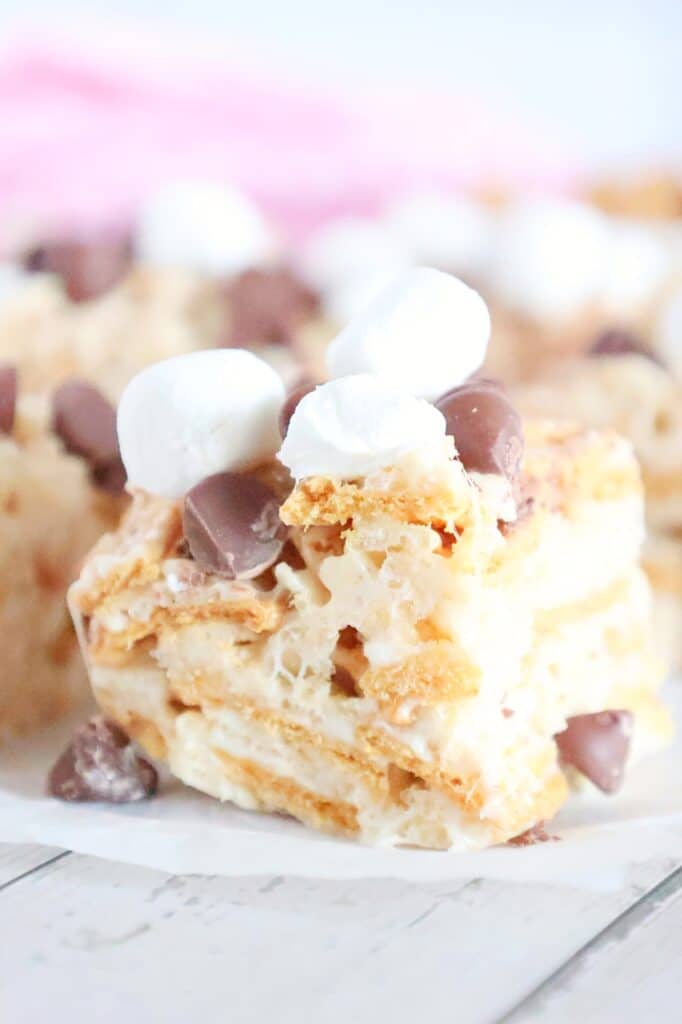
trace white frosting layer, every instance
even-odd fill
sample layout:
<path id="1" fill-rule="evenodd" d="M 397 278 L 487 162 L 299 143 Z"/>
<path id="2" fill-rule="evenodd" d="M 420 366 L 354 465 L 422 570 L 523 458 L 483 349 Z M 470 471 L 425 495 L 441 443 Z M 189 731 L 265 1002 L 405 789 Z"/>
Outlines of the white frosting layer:
<path id="1" fill-rule="evenodd" d="M 361 374 L 332 381 L 317 388 L 301 400 L 290 422 L 287 434 L 278 457 L 297 480 L 317 474 L 351 480 L 395 463 L 397 459 L 409 452 L 422 451 L 442 456 L 445 427 L 444 417 L 434 406 L 407 393 L 396 390 L 382 380 L 369 374 Z"/>
<path id="2" fill-rule="evenodd" d="M 376 296 L 369 304 L 331 343 L 327 351 L 327 366 L 331 377 L 341 377 L 352 374 L 371 373 L 379 375 L 390 384 L 421 397 L 435 398 L 450 388 L 458 385 L 479 368 L 484 359 L 490 332 L 490 317 L 485 303 L 475 291 L 451 275 L 430 268 L 415 268 L 402 274 Z"/>
<path id="3" fill-rule="evenodd" d="M 246 465 L 272 454 L 279 443 L 278 416 L 284 397 L 283 383 L 273 369 L 251 353 L 238 349 L 197 352 L 169 359 L 149 367 L 132 379 L 123 393 L 118 410 L 118 431 L 121 453 L 131 486 L 170 498 L 180 497 L 207 476 Z"/>
<path id="4" fill-rule="evenodd" d="M 410 250 L 416 263 L 436 266 L 453 272 L 476 275 L 481 273 L 489 260 L 493 238 L 494 215 L 490 209 L 471 197 L 452 195 L 434 191 L 414 194 L 394 204 L 387 213 L 387 222 L 397 238 Z"/>
<path id="5" fill-rule="evenodd" d="M 502 215 L 491 270 L 491 287 L 509 306 L 535 318 L 564 318 L 579 312 L 586 306 L 599 299 L 603 291 L 606 267 L 610 256 L 611 239 L 606 218 L 595 209 L 585 204 L 564 199 L 534 199 L 517 204 Z"/>
<path id="6" fill-rule="evenodd" d="M 211 182 L 180 182 L 167 185 L 150 197 L 140 213 L 136 243 L 137 256 L 144 262 L 159 265 L 177 266 L 213 275 L 229 275 L 269 262 L 275 257 L 277 248 L 274 236 L 258 209 L 245 195 L 235 189 Z"/>

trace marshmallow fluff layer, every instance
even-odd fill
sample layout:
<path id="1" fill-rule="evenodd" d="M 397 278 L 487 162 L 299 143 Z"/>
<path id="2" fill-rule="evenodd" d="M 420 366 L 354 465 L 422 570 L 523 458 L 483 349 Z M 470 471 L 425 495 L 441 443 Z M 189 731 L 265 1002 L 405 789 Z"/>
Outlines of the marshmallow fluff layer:
<path id="1" fill-rule="evenodd" d="M 120 400 L 117 423 L 120 449 L 130 485 L 164 497 L 180 497 L 206 477 L 218 472 L 241 468 L 271 455 L 279 443 L 278 417 L 284 398 L 284 387 L 278 375 L 264 362 L 245 350 L 228 349 L 198 352 L 163 361 L 145 369 L 129 383 Z"/>

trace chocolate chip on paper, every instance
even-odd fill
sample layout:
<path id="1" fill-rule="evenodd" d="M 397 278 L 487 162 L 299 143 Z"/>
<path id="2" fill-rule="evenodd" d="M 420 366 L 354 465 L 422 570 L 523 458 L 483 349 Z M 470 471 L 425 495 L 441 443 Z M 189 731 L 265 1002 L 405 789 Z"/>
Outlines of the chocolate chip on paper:
<path id="1" fill-rule="evenodd" d="M 50 795 L 69 802 L 100 801 L 112 803 L 124 803 L 142 800 L 155 794 L 158 784 L 158 776 L 154 766 L 138 755 L 124 731 L 116 724 L 100 716 L 96 716 L 76 730 L 71 742 L 53 766 L 47 779 L 47 790 Z"/>
<path id="2" fill-rule="evenodd" d="M 466 470 L 473 472 L 500 474 L 512 480 L 517 476 L 520 470 L 524 447 L 524 441 L 521 417 L 512 404 L 503 386 L 495 381 L 483 377 L 471 379 L 441 396 L 434 404 L 444 415 L 446 422 L 446 433 L 453 436 L 459 457 Z"/>
<path id="3" fill-rule="evenodd" d="M 288 532 L 279 517 L 279 501 L 273 490 L 260 480 L 247 474 L 224 472 L 207 477 L 187 494 L 183 508 L 183 522 L 184 532 L 191 554 L 199 565 L 230 579 L 248 579 L 259 575 L 275 562 L 281 551 Z"/>
<path id="4" fill-rule="evenodd" d="M 17 392 L 17 371 L 13 366 L 3 365 L 0 369 L 0 433 L 11 434 L 13 430 L 16 410 Z"/>
<path id="5" fill-rule="evenodd" d="M 566 729 L 555 737 L 561 760 L 575 768 L 606 794 L 616 792 L 622 785 L 629 748 L 633 722 L 632 713 L 626 710 L 607 710 L 599 712 L 575 716 L 568 719 Z"/>

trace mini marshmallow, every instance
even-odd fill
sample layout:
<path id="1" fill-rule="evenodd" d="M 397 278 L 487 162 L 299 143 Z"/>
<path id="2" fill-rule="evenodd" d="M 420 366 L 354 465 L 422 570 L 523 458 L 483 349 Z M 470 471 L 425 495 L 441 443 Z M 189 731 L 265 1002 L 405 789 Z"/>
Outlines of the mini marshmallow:
<path id="1" fill-rule="evenodd" d="M 605 306 L 617 315 L 621 315 L 625 312 L 636 313 L 649 304 L 663 286 L 669 272 L 670 259 L 664 239 L 658 229 L 643 223 L 614 221 L 611 228 L 610 254 L 604 268 L 605 276 L 603 298 Z"/>
<path id="2" fill-rule="evenodd" d="M 247 351 L 238 349 L 219 349 L 178 356 L 150 366 L 133 378 L 124 391 L 119 406 L 117 424 L 120 449 L 130 485 L 164 497 L 179 498 L 206 477 L 215 473 L 247 466 L 273 454 L 279 445 L 278 416 L 284 397 L 284 387 L 279 377 L 266 363 Z"/>
<path id="3" fill-rule="evenodd" d="M 653 347 L 656 353 L 677 379 L 682 382 L 682 291 L 678 291 L 669 300 L 662 309 L 654 328 Z"/>
<path id="4" fill-rule="evenodd" d="M 490 270 L 490 287 L 512 309 L 537 319 L 563 319 L 579 314 L 588 306 L 600 298 L 604 287 L 605 271 L 610 255 L 610 235 L 606 218 L 600 212 L 586 204 L 564 199 L 535 199 L 521 202 L 504 213 L 499 220 L 498 240 Z"/>
<path id="5" fill-rule="evenodd" d="M 0 262 L 0 301 L 10 299 L 25 289 L 25 288 L 35 277 L 19 265 L 10 262 Z"/>
<path id="6" fill-rule="evenodd" d="M 490 332 L 490 317 L 484 301 L 474 290 L 449 274 L 429 268 L 414 268 L 394 279 L 330 344 L 327 351 L 327 367 L 331 378 L 367 372 L 379 375 L 388 383 L 420 397 L 433 398 L 462 383 L 483 364 Z"/>
<path id="7" fill-rule="evenodd" d="M 140 261 L 152 264 L 181 267 L 210 275 L 233 275 L 243 270 L 273 262 L 277 248 L 274 236 L 257 207 L 244 195 L 236 189 L 210 182 L 180 182 L 166 185 L 148 199 L 140 214 L 136 239 L 136 251 Z"/>
<path id="8" fill-rule="evenodd" d="M 413 261 L 409 249 L 385 226 L 377 220 L 348 217 L 329 222 L 316 233 L 309 242 L 302 257 L 301 270 L 304 277 L 332 303 L 338 290 L 352 282 L 359 282 L 373 275 L 394 275 L 412 265 Z"/>
<path id="9" fill-rule="evenodd" d="M 495 218 L 493 212 L 482 203 L 470 197 L 451 195 L 439 192 L 415 193 L 395 203 L 388 211 L 386 221 L 394 233 L 410 250 L 416 263 L 429 265 L 466 275 L 478 276 L 482 273 L 490 257 Z"/>
<path id="10" fill-rule="evenodd" d="M 433 405 L 394 388 L 384 381 L 370 374 L 360 374 L 329 382 L 318 387 L 301 399 L 292 417 L 278 457 L 297 480 L 316 475 L 352 479 L 392 465 L 407 452 L 424 451 L 426 455 L 442 452 L 445 435 L 445 418 Z"/>

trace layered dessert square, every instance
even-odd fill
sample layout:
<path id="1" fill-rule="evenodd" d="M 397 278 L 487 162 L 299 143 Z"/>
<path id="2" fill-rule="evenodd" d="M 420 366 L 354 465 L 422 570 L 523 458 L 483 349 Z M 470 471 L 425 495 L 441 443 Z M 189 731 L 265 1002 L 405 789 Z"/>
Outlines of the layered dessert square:
<path id="1" fill-rule="evenodd" d="M 97 702 L 107 717 L 186 784 L 245 808 L 288 813 L 316 828 L 368 842 L 466 850 L 510 840 L 557 813 L 578 776 L 612 793 L 631 763 L 668 740 L 671 724 L 655 693 L 662 674 L 650 640 L 650 592 L 638 562 L 643 528 L 640 474 L 629 444 L 614 434 L 520 418 L 498 384 L 469 376 L 469 363 L 484 354 L 487 329 L 479 297 L 446 274 L 413 271 L 333 343 L 338 378 L 286 404 L 280 422 L 285 438 L 277 457 L 276 421 L 284 396 L 265 365 L 238 350 L 204 353 L 152 367 L 130 383 L 119 409 L 119 436 L 134 498 L 120 528 L 96 544 L 69 596 Z"/>

